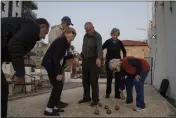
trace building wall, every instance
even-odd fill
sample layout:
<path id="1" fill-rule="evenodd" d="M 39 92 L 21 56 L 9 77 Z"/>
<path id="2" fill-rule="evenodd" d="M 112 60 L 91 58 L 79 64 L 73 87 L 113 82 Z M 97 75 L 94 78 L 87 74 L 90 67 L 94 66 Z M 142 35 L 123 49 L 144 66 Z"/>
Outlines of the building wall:
<path id="1" fill-rule="evenodd" d="M 12 16 L 15 17 L 21 17 L 22 13 L 22 1 L 13 1 L 13 6 L 12 4 L 13 7 L 12 12 Z"/>
<path id="2" fill-rule="evenodd" d="M 176 30 L 176 2 L 157 2 L 159 3 L 155 6 L 157 7 L 153 7 L 153 20 L 154 22 L 153 27 L 149 30 L 151 30 L 151 34 L 155 35 L 156 33 L 156 39 L 152 39 L 151 37 L 148 38 L 152 41 L 150 41 L 151 53 L 151 57 L 153 57 L 153 76 L 154 74 L 153 85 L 158 89 L 159 89 L 162 79 L 168 79 L 170 83 L 168 94 L 170 97 L 175 99 L 176 101 L 176 85 L 175 87 L 176 80 L 176 76 L 175 72 L 176 68 L 176 52 L 175 54 L 176 46 L 175 48 L 176 40 L 176 34 L 175 36 Z M 173 10 L 171 13 L 170 9 L 171 5 Z M 161 4 L 164 3 L 163 5 Z"/>
<path id="3" fill-rule="evenodd" d="M 127 56 L 133 56 L 141 58 L 148 57 L 149 57 L 150 50 L 149 50 L 148 46 L 125 46 L 125 48 L 127 52 Z"/>
<path id="4" fill-rule="evenodd" d="M 1 4 L 4 4 L 4 9 L 2 10 L 2 8 L 1 8 L 1 17 L 8 17 L 9 3 L 8 1 L 2 1 L 2 3 Z M 2 6 L 1 7 L 2 7 Z"/>

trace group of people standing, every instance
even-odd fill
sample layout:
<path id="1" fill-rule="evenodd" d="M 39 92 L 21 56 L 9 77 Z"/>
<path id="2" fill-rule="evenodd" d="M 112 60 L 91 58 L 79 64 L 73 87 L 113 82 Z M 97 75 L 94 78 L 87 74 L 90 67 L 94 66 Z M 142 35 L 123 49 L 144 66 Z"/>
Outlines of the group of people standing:
<path id="1" fill-rule="evenodd" d="M 48 73 L 49 79 L 52 86 L 52 89 L 47 106 L 44 111 L 44 115 L 51 116 L 58 116 L 61 114 L 58 112 L 64 112 L 63 108 L 69 105 L 61 100 L 61 94 L 63 89 L 64 83 L 64 72 L 66 61 L 70 59 L 74 58 L 74 56 L 69 54 L 69 50 L 71 43 L 74 39 L 77 33 L 74 28 L 70 27 L 70 25 L 73 25 L 70 18 L 66 16 L 61 19 L 61 24 L 51 27 L 50 33 L 49 30 L 49 24 L 46 19 L 40 18 L 35 21 L 23 18 L 2 18 L 1 22 L 2 28 L 2 63 L 7 61 L 12 62 L 13 67 L 16 72 L 13 77 L 13 82 L 19 84 L 24 84 L 25 80 L 25 76 L 24 61 L 23 56 L 27 54 L 33 48 L 37 41 L 38 41 L 45 37 L 49 32 L 49 42 L 50 46 L 44 56 L 42 61 L 42 65 Z M 90 22 L 85 22 L 85 29 L 86 33 L 83 38 L 83 43 L 81 55 L 82 63 L 82 74 L 83 92 L 84 90 L 83 98 L 78 102 L 79 104 L 87 102 L 91 102 L 90 106 L 95 106 L 100 102 L 99 95 L 99 86 L 98 82 L 100 67 L 103 61 L 103 49 L 107 49 L 106 61 L 105 63 L 106 65 L 107 79 L 106 93 L 105 97 L 109 99 L 111 92 L 111 85 L 114 72 L 115 74 L 115 98 L 120 99 L 124 99 L 123 89 L 128 88 L 124 81 L 124 75 L 128 75 L 126 79 L 131 77 L 131 83 L 134 79 L 143 80 L 135 84 L 137 95 L 137 111 L 145 108 L 144 98 L 143 91 L 143 84 L 149 70 L 149 66 L 147 65 L 143 59 L 139 59 L 134 57 L 126 57 L 126 51 L 122 42 L 118 39 L 120 32 L 118 28 L 113 28 L 111 32 L 111 38 L 107 40 L 102 45 L 102 38 L 100 34 L 95 30 L 93 24 Z M 1 69 L 1 73 L 2 80 L 1 85 L 2 95 L 2 105 L 1 109 L 2 117 L 7 117 L 8 86 L 8 84 Z M 122 58 L 120 54 L 121 49 L 123 53 L 123 58 L 118 65 L 116 69 L 111 69 L 109 65 L 110 61 L 114 59 L 120 59 Z M 126 103 L 132 103 L 132 92 L 127 92 L 127 95 Z M 92 97 L 91 99 L 90 92 L 90 86 L 92 90 Z M 133 87 L 133 84 L 129 85 Z M 126 91 L 132 91 L 131 89 Z"/>
<path id="2" fill-rule="evenodd" d="M 140 111 L 145 110 L 146 106 L 144 102 L 144 82 L 147 76 L 150 69 L 150 66 L 146 60 L 144 59 L 139 58 L 130 56 L 126 56 L 126 52 L 125 48 L 123 44 L 118 38 L 120 34 L 120 30 L 116 28 L 112 29 L 110 34 L 111 38 L 107 40 L 102 44 L 102 38 L 100 34 L 96 31 L 95 30 L 93 24 L 90 22 L 86 22 L 85 25 L 86 34 L 84 35 L 81 55 L 82 61 L 82 74 L 83 92 L 84 90 L 83 98 L 78 102 L 79 104 L 89 102 L 91 106 L 96 106 L 99 102 L 100 101 L 99 96 L 99 86 L 98 82 L 100 67 L 104 61 L 103 56 L 103 50 L 107 48 L 107 52 L 105 60 L 106 72 L 107 76 L 106 93 L 105 98 L 109 98 L 111 93 L 111 87 L 113 76 L 115 77 L 115 82 L 114 86 L 115 90 L 115 94 L 114 97 L 118 99 L 125 99 L 125 97 L 123 91 L 126 87 L 127 98 L 126 99 L 126 104 L 130 104 L 133 103 L 133 86 L 135 86 L 136 92 L 137 93 L 136 100 L 136 108 L 133 109 L 136 111 Z M 92 97 L 91 99 L 90 92 L 90 86 L 92 90 Z M 114 65 L 112 67 L 110 66 L 113 61 Z M 123 54 L 123 59 L 121 56 L 121 50 Z"/>

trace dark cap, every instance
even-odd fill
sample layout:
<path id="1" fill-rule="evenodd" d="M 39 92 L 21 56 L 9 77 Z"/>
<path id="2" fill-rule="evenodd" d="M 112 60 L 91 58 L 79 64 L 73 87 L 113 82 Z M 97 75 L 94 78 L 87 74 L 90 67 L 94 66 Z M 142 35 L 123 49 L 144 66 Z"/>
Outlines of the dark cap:
<path id="1" fill-rule="evenodd" d="M 63 21 L 71 25 L 73 25 L 70 18 L 68 16 L 64 16 L 62 19 L 62 21 Z"/>

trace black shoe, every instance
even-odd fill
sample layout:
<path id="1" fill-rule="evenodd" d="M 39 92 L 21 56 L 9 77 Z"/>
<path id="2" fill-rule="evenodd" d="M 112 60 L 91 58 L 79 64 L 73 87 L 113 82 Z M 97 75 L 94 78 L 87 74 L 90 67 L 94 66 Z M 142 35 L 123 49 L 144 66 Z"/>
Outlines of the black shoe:
<path id="1" fill-rule="evenodd" d="M 68 106 L 68 103 L 63 103 L 65 102 L 60 101 L 58 105 L 58 108 L 64 108 Z"/>
<path id="2" fill-rule="evenodd" d="M 106 94 L 105 97 L 105 98 L 109 98 L 110 96 L 110 94 Z"/>
<path id="3" fill-rule="evenodd" d="M 90 106 L 92 106 L 93 107 L 98 105 L 98 102 L 91 102 Z"/>
<path id="4" fill-rule="evenodd" d="M 91 99 L 83 99 L 79 101 L 78 104 L 87 103 L 87 102 L 91 102 Z"/>
<path id="5" fill-rule="evenodd" d="M 119 92 L 119 94 L 115 94 L 115 98 L 117 99 L 121 99 L 120 94 Z"/>
<path id="6" fill-rule="evenodd" d="M 126 104 L 132 104 L 134 102 L 132 101 L 126 101 Z"/>
<path id="7" fill-rule="evenodd" d="M 60 116 L 60 113 L 59 113 L 54 110 L 53 111 L 53 112 L 44 111 L 44 115 L 47 116 Z"/>
<path id="8" fill-rule="evenodd" d="M 59 108 L 57 109 L 53 109 L 54 111 L 59 112 L 64 112 L 64 109 Z"/>

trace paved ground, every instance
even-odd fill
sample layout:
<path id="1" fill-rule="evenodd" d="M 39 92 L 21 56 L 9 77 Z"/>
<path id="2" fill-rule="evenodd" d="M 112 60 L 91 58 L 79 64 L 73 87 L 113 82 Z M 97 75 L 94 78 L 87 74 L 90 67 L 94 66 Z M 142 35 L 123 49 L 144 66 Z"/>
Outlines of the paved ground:
<path id="1" fill-rule="evenodd" d="M 101 114 L 97 117 L 103 117 L 101 116 L 108 117 L 168 117 L 172 115 L 173 113 L 168 104 L 155 90 L 155 89 L 150 86 L 146 85 L 145 88 L 145 100 L 147 105 L 147 109 L 145 111 L 141 112 L 136 112 L 132 110 L 132 109 L 135 104 L 131 105 L 125 105 L 123 100 L 117 100 L 113 98 L 110 99 L 105 99 L 104 96 L 105 88 L 105 84 L 101 84 L 100 87 L 100 96 L 101 102 L 107 104 L 113 108 L 116 104 L 120 106 L 120 110 L 118 112 L 112 111 L 114 112 L 110 115 L 106 114 L 104 109 L 99 107 L 100 113 Z M 50 93 L 48 93 L 40 95 L 12 101 L 9 102 L 9 109 L 8 116 L 11 117 L 43 117 L 43 111 L 45 107 L 48 100 L 49 94 Z M 64 91 L 62 97 L 63 101 L 68 102 L 69 106 L 65 109 L 66 111 L 67 112 L 61 114 L 61 116 L 66 117 L 93 117 L 97 116 L 93 114 L 95 108 L 90 107 L 89 104 L 85 104 L 79 105 L 77 104 L 78 100 L 82 98 L 82 87 L 78 87 L 80 88 L 69 89 Z M 113 93 L 112 96 L 113 97 Z"/>

